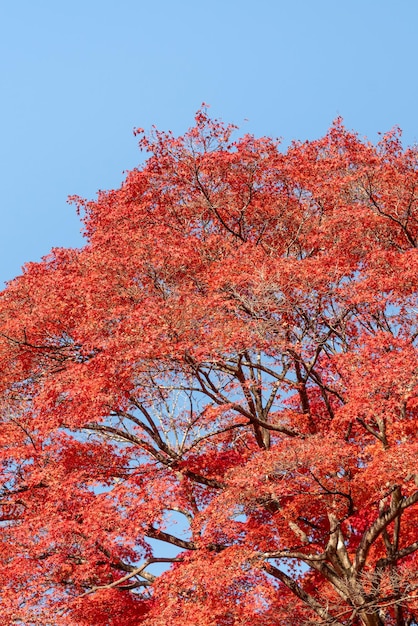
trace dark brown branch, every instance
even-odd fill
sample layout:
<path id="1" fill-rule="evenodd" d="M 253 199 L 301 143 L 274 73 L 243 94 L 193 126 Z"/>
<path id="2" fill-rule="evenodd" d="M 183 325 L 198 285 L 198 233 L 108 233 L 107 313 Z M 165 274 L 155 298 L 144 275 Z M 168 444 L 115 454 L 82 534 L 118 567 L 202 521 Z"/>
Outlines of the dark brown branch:
<path id="1" fill-rule="evenodd" d="M 267 573 L 279 580 L 297 597 L 312 610 L 323 620 L 336 626 L 343 626 L 343 624 L 339 621 L 311 595 L 306 592 L 301 586 L 284 572 L 271 564 L 266 564 L 264 568 Z"/>
<path id="2" fill-rule="evenodd" d="M 190 541 L 184 540 L 164 531 L 157 529 L 150 525 L 146 530 L 145 534 L 147 537 L 169 543 L 183 549 L 188 550 L 196 550 L 197 548 L 194 542 Z"/>

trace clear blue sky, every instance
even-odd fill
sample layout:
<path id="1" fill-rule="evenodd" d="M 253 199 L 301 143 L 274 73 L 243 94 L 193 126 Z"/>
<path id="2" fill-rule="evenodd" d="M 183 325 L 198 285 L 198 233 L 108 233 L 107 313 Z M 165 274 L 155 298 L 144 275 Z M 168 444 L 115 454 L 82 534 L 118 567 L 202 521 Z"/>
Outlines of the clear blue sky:
<path id="1" fill-rule="evenodd" d="M 406 145 L 418 141 L 417 114 L 418 109 L 417 48 L 418 3 L 414 0 L 214 0 L 205 3 L 192 0 L 16 0 L 0 3 L 0 160 L 1 209 L 0 252 L 0 284 L 20 273 L 20 268 L 26 261 L 37 260 L 55 246 L 81 246 L 80 225 L 73 208 L 65 203 L 70 193 L 93 198 L 98 190 L 119 186 L 124 172 L 142 161 L 131 129 L 153 125 L 182 134 L 192 123 L 194 114 L 203 101 L 209 103 L 213 115 L 238 124 L 247 132 L 284 137 L 284 141 L 322 136 L 336 116 L 342 115 L 347 126 L 375 141 L 377 133 L 398 125 L 403 129 Z"/>

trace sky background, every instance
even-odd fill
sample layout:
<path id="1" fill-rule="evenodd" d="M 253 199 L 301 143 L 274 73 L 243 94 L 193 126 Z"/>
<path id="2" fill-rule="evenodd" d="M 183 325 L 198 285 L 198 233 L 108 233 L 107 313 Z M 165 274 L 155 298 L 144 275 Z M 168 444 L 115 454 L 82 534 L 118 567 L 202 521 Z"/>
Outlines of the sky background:
<path id="1" fill-rule="evenodd" d="M 347 127 L 376 142 L 379 131 L 386 131 L 397 125 L 402 128 L 405 145 L 418 142 L 417 113 L 418 108 L 417 47 L 418 2 L 414 0 L 214 0 L 202 3 L 191 0 L 70 0 L 0 0 L 0 183 L 1 189 L 0 286 L 20 273 L 23 263 L 38 260 L 53 247 L 83 245 L 78 217 L 65 200 L 72 194 L 94 199 L 97 190 L 119 187 L 125 172 L 143 161 L 132 128 L 153 126 L 180 134 L 193 124 L 194 114 L 203 101 L 209 104 L 211 115 L 239 125 L 244 132 L 283 138 L 284 147 L 293 139 L 313 139 L 323 135 L 336 117 L 342 115 Z"/>

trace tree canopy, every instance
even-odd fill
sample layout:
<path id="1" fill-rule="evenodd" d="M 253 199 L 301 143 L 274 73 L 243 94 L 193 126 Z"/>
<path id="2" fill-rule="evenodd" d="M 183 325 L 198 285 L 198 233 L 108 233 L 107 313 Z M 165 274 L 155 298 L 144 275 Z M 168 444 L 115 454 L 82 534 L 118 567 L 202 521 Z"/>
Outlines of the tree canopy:
<path id="1" fill-rule="evenodd" d="M 55 249 L 39 263 L 29 263 L 0 295 L 1 418 L 0 425 L 1 623 L 31 625 L 258 626 L 322 624 L 374 626 L 418 624 L 418 378 L 417 335 L 418 149 L 402 147 L 399 130 L 390 131 L 376 146 L 346 130 L 339 118 L 321 140 L 294 143 L 283 152 L 276 140 L 246 135 L 235 140 L 235 127 L 211 119 L 204 108 L 196 114 L 195 126 L 181 137 L 155 130 L 149 135 L 137 130 L 146 159 L 142 166 L 128 173 L 120 189 L 100 192 L 94 202 L 72 197 L 83 219 L 86 242 L 82 249 Z"/>

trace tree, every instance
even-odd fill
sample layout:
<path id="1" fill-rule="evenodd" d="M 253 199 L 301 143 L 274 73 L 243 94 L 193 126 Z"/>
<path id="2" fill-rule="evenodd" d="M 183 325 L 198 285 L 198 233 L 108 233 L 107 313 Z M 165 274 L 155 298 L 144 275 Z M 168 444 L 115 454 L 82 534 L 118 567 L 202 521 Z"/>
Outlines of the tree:
<path id="1" fill-rule="evenodd" d="M 191 624 L 200 626 L 325 624 L 374 626 L 415 624 L 418 617 L 418 395 L 417 325 L 418 149 L 402 149 L 398 130 L 385 134 L 376 147 L 346 130 L 338 119 L 323 139 L 292 145 L 283 153 L 275 140 L 247 136 L 233 141 L 234 127 L 212 120 L 202 108 L 192 129 L 179 138 L 155 130 L 149 137 L 139 130 L 141 148 L 149 153 L 144 165 L 128 174 L 120 189 L 99 193 L 96 202 L 73 198 L 83 216 L 87 244 L 81 249 L 55 249 L 42 262 L 26 264 L 23 275 L 8 284 L 0 299 L 2 395 L 1 442 L 1 596 L 3 624 L 137 625 L 158 626 Z"/>

